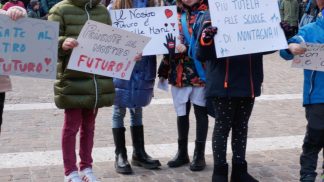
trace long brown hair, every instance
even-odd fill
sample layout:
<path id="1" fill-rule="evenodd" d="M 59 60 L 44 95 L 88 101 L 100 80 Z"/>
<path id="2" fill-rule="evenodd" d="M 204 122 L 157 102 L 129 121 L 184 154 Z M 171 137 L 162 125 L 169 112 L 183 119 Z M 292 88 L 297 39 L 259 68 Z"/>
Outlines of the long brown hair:
<path id="1" fill-rule="evenodd" d="M 113 10 L 114 9 L 126 9 L 133 8 L 132 1 L 133 0 L 114 0 Z M 150 7 L 161 6 L 161 0 L 148 0 L 147 5 L 146 7 Z"/>

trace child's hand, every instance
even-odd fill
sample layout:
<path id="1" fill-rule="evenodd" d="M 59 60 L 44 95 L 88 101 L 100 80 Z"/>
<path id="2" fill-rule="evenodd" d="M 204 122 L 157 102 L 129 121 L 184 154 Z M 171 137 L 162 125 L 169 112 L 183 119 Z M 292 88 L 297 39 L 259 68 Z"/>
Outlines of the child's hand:
<path id="1" fill-rule="evenodd" d="M 217 27 L 210 26 L 206 27 L 205 29 L 203 29 L 201 37 L 205 43 L 210 42 L 214 37 L 217 33 L 218 28 Z"/>
<path id="2" fill-rule="evenodd" d="M 15 21 L 18 20 L 18 19 L 26 16 L 26 10 L 23 8 L 16 6 L 12 6 L 14 7 L 11 7 L 7 10 L 6 15 L 8 15 L 11 19 Z"/>
<path id="3" fill-rule="evenodd" d="M 184 36 L 185 35 L 181 34 L 176 38 L 178 39 L 180 43 L 183 43 L 184 41 Z"/>
<path id="4" fill-rule="evenodd" d="M 134 59 L 135 62 L 140 61 L 142 58 L 142 53 L 140 53 L 136 55 Z"/>
<path id="5" fill-rule="evenodd" d="M 306 48 L 303 48 L 300 44 L 294 43 L 292 43 L 288 45 L 288 48 L 290 52 L 294 55 L 298 55 L 303 54 L 306 52 Z"/>
<path id="6" fill-rule="evenodd" d="M 78 46 L 78 43 L 76 39 L 72 38 L 66 38 L 62 45 L 62 49 L 66 51 L 70 49 L 72 49 Z"/>
<path id="7" fill-rule="evenodd" d="M 185 45 L 184 44 L 180 44 L 176 46 L 176 50 L 177 49 L 179 53 L 182 53 L 186 51 L 187 49 Z"/>

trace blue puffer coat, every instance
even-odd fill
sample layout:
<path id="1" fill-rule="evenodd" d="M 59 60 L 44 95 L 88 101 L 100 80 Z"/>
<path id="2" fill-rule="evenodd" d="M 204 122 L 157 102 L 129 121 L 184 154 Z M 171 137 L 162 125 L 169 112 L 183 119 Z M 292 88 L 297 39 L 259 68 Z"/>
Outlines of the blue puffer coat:
<path id="1" fill-rule="evenodd" d="M 134 67 L 130 80 L 114 79 L 115 91 L 116 91 L 114 104 L 121 107 L 133 108 L 144 107 L 150 103 L 153 96 L 153 91 L 156 74 L 156 56 L 143 56 L 141 61 L 137 62 Z"/>
<path id="2" fill-rule="evenodd" d="M 311 104 L 315 104 L 324 103 L 324 72 L 320 71 L 306 70 L 305 68 L 304 73 L 304 80 L 303 103 L 304 105 Z M 299 31 L 297 35 L 288 40 L 288 43 L 299 43 L 304 42 L 313 43 L 317 43 L 324 44 L 324 16 L 319 16 L 316 21 L 316 22 L 308 24 L 302 27 Z M 285 50 L 280 50 L 280 56 L 287 60 L 293 59 L 293 55 Z"/>

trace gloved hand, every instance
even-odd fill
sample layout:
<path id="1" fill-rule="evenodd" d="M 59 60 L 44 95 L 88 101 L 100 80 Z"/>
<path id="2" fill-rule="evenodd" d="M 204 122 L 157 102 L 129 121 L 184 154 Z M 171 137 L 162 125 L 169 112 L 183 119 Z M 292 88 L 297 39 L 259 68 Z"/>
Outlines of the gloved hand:
<path id="1" fill-rule="evenodd" d="M 206 41 L 206 43 L 211 41 L 217 33 L 218 29 L 217 27 L 210 26 L 206 27 L 205 29 L 203 29 L 201 37 L 202 38 L 205 43 Z"/>
<path id="2" fill-rule="evenodd" d="M 170 33 L 169 32 L 166 36 L 166 43 L 164 43 L 164 45 L 168 50 L 170 56 L 173 56 L 175 54 L 175 50 L 176 46 L 175 47 L 176 43 L 176 38 Z"/>
<path id="3" fill-rule="evenodd" d="M 281 21 L 283 22 L 280 22 L 280 25 L 283 30 L 286 37 L 288 39 L 294 35 L 295 34 L 294 29 L 293 27 L 288 24 L 289 23 L 285 21 Z"/>

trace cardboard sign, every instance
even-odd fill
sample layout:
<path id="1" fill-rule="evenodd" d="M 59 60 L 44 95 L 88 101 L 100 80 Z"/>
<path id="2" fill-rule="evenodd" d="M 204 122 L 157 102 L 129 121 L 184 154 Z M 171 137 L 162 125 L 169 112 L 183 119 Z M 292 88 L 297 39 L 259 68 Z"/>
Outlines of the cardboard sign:
<path id="1" fill-rule="evenodd" d="M 208 0 L 209 3 L 212 25 L 218 27 L 218 32 L 215 38 L 215 44 L 217 56 L 218 58 L 239 55 L 262 52 L 283 49 L 287 48 L 287 42 L 283 31 L 280 26 L 280 15 L 277 1 L 273 0 Z"/>
<path id="2" fill-rule="evenodd" d="M 146 44 L 149 42 L 150 38 L 119 29 L 114 28 L 110 26 L 90 20 L 88 20 L 82 29 L 77 40 L 79 44 L 76 48 L 74 48 L 68 64 L 68 69 L 112 77 L 129 80 L 135 63 L 134 59 L 137 54 L 141 53 Z"/>
<path id="3" fill-rule="evenodd" d="M 168 50 L 164 47 L 163 43 L 166 43 L 166 35 L 169 33 L 173 34 L 174 38 L 179 36 L 179 30 L 177 16 L 176 6 L 166 6 L 164 7 L 138 8 L 114 10 L 110 10 L 110 14 L 113 22 L 113 27 L 119 28 L 138 34 L 147 36 L 152 38 L 143 51 L 143 55 L 147 55 L 168 54 Z M 176 39 L 176 44 L 180 43 Z"/>
<path id="4" fill-rule="evenodd" d="M 0 15 L 0 75 L 14 75 L 26 77 L 31 77 L 55 79 L 56 75 L 56 71 L 58 44 L 58 39 L 59 25 L 57 22 L 53 22 L 29 18 L 22 18 L 16 21 L 12 21 L 8 16 Z"/>
<path id="5" fill-rule="evenodd" d="M 292 63 L 292 67 L 299 68 L 301 68 L 311 70 L 324 71 L 324 44 L 318 44 L 304 43 L 301 45 L 307 49 L 308 50 L 304 53 L 306 54 L 299 55 L 294 57 L 294 59 Z"/>

